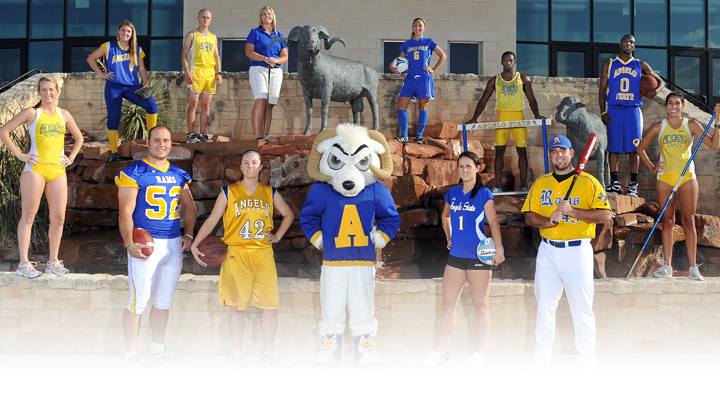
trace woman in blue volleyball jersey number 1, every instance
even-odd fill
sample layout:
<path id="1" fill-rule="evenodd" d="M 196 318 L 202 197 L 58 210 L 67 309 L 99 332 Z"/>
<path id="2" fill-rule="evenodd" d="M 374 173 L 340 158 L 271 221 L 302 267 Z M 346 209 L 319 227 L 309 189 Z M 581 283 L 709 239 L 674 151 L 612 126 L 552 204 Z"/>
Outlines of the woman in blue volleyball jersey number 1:
<path id="1" fill-rule="evenodd" d="M 419 103 L 418 129 L 416 138 L 416 142 L 420 144 L 424 143 L 422 136 L 427 123 L 428 115 L 428 100 L 435 97 L 433 75 L 441 67 L 447 58 L 444 52 L 433 39 L 424 37 L 424 33 L 426 29 L 426 22 L 421 18 L 416 18 L 413 22 L 411 39 L 402 44 L 400 48 L 402 57 L 407 57 L 409 64 L 407 74 L 399 95 L 398 108 L 398 118 L 400 126 L 401 136 L 398 141 L 402 143 L 408 143 L 408 118 L 407 107 L 411 99 L 417 99 Z M 438 55 L 440 59 L 432 69 L 429 65 L 433 52 Z M 388 67 L 393 73 L 398 73 L 397 69 L 392 64 Z"/>
<path id="2" fill-rule="evenodd" d="M 458 161 L 458 168 L 462 185 L 450 189 L 445 197 L 446 201 L 442 215 L 442 223 L 450 252 L 443 278 L 442 314 L 440 324 L 440 335 L 436 347 L 419 363 L 428 366 L 445 364 L 450 361 L 447 349 L 450 338 L 457 322 L 457 305 L 466 281 L 469 282 L 473 304 L 476 311 L 476 347 L 467 365 L 467 369 L 474 372 L 481 370 L 486 364 L 483 356 L 490 329 L 489 297 L 492 272 L 491 267 L 478 259 L 477 248 L 487 237 L 485 230 L 485 221 L 489 223 L 496 252 L 491 260 L 497 266 L 505 260 L 499 224 L 493 196 L 489 189 L 483 186 L 479 174 L 482 162 L 475 153 L 467 151 L 460 154 Z"/>

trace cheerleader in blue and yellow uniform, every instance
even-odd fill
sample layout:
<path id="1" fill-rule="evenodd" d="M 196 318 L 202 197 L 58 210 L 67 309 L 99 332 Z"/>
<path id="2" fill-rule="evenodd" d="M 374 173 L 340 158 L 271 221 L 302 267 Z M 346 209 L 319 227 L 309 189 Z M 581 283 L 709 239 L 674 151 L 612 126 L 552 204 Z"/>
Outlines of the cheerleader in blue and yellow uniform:
<path id="1" fill-rule="evenodd" d="M 62 236 L 67 200 L 67 180 L 64 168 L 71 165 L 82 146 L 83 137 L 73 118 L 67 110 L 60 109 L 57 105 L 60 91 L 56 79 L 45 76 L 39 79 L 38 85 L 39 103 L 33 107 L 25 109 L 0 128 L 0 139 L 14 156 L 26 164 L 20 178 L 20 187 L 22 203 L 22 213 L 17 230 L 20 261 L 15 274 L 29 278 L 36 278 L 42 274 L 35 269 L 36 263 L 29 261 L 28 254 L 31 237 L 32 226 L 44 191 L 49 207 L 50 224 L 48 229 L 49 257 L 45 272 L 59 275 L 69 272 L 58 258 L 60 242 Z M 27 126 L 27 131 L 31 140 L 31 146 L 28 153 L 23 153 L 13 142 L 9 134 L 23 124 Z M 69 156 L 64 155 L 64 141 L 66 130 L 71 133 L 75 141 Z"/>
<path id="2" fill-rule="evenodd" d="M 157 123 L 157 115 L 158 109 L 155 100 L 151 97 L 146 100 L 141 100 L 133 93 L 141 87 L 138 77 L 138 73 L 145 84 L 149 83 L 147 72 L 145 68 L 143 59 L 146 55 L 137 44 L 135 26 L 129 21 L 123 21 L 118 28 L 116 41 L 110 41 L 103 44 L 88 56 L 87 61 L 91 68 L 102 78 L 106 80 L 104 95 L 108 114 L 107 122 L 108 136 L 112 150 L 112 154 L 109 161 L 119 161 L 118 148 L 118 131 L 121 115 L 123 97 L 146 110 L 147 131 L 151 130 Z M 106 57 L 106 72 L 101 71 L 97 62 L 102 56 Z"/>

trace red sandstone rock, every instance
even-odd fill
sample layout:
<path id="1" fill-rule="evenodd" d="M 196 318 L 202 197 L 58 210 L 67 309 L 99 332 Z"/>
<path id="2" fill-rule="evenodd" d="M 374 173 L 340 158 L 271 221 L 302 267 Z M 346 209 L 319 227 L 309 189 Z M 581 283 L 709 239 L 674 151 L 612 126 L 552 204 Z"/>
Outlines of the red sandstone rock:
<path id="1" fill-rule="evenodd" d="M 507 279 L 521 279 L 530 280 L 534 279 L 535 269 L 535 258 L 518 257 L 508 258 L 507 260 L 498 266 L 501 277 Z"/>
<path id="2" fill-rule="evenodd" d="M 440 237 L 444 237 L 439 227 L 421 227 L 417 228 L 412 228 L 407 231 L 407 239 L 427 239 Z"/>
<path id="3" fill-rule="evenodd" d="M 720 218 L 708 215 L 696 214 L 695 219 L 697 233 L 698 245 L 709 246 L 720 248 Z"/>
<path id="4" fill-rule="evenodd" d="M 186 145 L 173 145 L 171 148 L 167 158 L 171 161 L 178 160 L 193 160 L 195 152 L 194 149 Z"/>
<path id="5" fill-rule="evenodd" d="M 517 257 L 522 253 L 525 247 L 524 232 L 524 228 L 507 226 L 501 226 L 501 231 L 502 241 L 504 249 L 504 253 L 506 257 Z M 488 237 L 492 237 L 492 233 L 490 229 L 489 225 L 485 225 L 485 231 Z"/>
<path id="6" fill-rule="evenodd" d="M 119 231 L 115 230 L 103 231 L 94 230 L 89 232 L 66 235 L 63 237 L 59 252 L 59 258 L 64 260 L 65 265 L 73 267 L 77 273 L 79 268 L 92 268 L 94 272 L 103 272 L 104 269 L 112 269 L 127 268 L 127 252 L 123 245 Z"/>
<path id="7" fill-rule="evenodd" d="M 403 168 L 403 174 L 408 175 L 415 175 L 422 176 L 425 172 L 428 163 L 433 161 L 409 157 L 405 157 L 405 160 Z"/>
<path id="8" fill-rule="evenodd" d="M 461 132 L 457 130 L 457 125 L 453 123 L 440 123 L 428 124 L 425 129 L 423 135 L 425 137 L 429 137 L 439 139 L 453 139 L 457 138 L 461 136 Z"/>
<path id="9" fill-rule="evenodd" d="M 444 159 L 451 160 L 455 160 L 455 157 L 453 157 L 453 152 L 452 148 L 448 145 L 446 140 L 440 140 L 432 138 L 426 138 L 425 143 L 442 149 L 444 153 L 442 157 Z"/>
<path id="10" fill-rule="evenodd" d="M 306 261 L 320 271 L 323 261 L 322 256 L 322 252 L 313 246 L 312 245 L 303 249 L 302 252 Z"/>
<path id="11" fill-rule="evenodd" d="M 194 181 L 205 181 L 223 179 L 225 178 L 224 154 L 198 154 L 193 161 L 193 174 L 192 176 Z"/>
<path id="12" fill-rule="evenodd" d="M 234 182 L 238 181 L 242 179 L 242 172 L 240 167 L 238 166 L 233 166 L 235 165 L 228 167 L 225 169 L 225 178 L 229 181 Z"/>
<path id="13" fill-rule="evenodd" d="M 279 241 L 275 243 L 271 244 L 274 251 L 290 251 L 293 249 L 292 242 L 293 239 L 286 239 L 284 238 Z"/>
<path id="14" fill-rule="evenodd" d="M 117 186 L 114 184 L 90 184 L 82 182 L 68 184 L 68 208 L 93 209 L 118 210 Z"/>
<path id="15" fill-rule="evenodd" d="M 267 144 L 259 148 L 259 153 L 263 156 L 279 156 L 287 154 L 298 150 L 298 146 L 291 144 L 281 145 L 271 144 Z"/>
<path id="16" fill-rule="evenodd" d="M 652 228 L 653 224 L 640 224 L 630 227 L 620 227 L 614 229 L 614 235 L 630 243 L 640 244 L 640 245 L 644 244 Z M 674 225 L 673 230 L 673 242 L 682 241 L 685 239 L 684 231 L 682 227 L 678 225 Z M 662 245 L 661 235 L 662 225 L 658 224 L 657 228 L 656 228 L 652 238 L 649 242 L 649 244 Z"/>
<path id="17" fill-rule="evenodd" d="M 612 248 L 613 234 L 613 225 L 612 221 L 608 224 L 597 224 L 595 231 L 595 237 L 590 241 L 594 251 L 606 250 Z"/>
<path id="18" fill-rule="evenodd" d="M 376 273 L 376 278 L 381 279 L 421 279 L 421 277 L 418 266 L 413 263 L 403 263 L 399 264 L 394 264 L 390 266 L 384 266 L 378 269 Z"/>
<path id="19" fill-rule="evenodd" d="M 292 247 L 298 249 L 303 249 L 306 247 L 311 246 L 311 245 L 305 236 L 301 237 L 299 237 L 291 239 L 292 245 Z"/>
<path id="20" fill-rule="evenodd" d="M 309 193 L 311 186 L 307 186 L 299 188 L 289 188 L 284 190 L 283 197 L 284 199 L 293 212 L 295 217 L 295 219 L 299 219 L 300 212 L 305 202 L 308 193 Z"/>
<path id="21" fill-rule="evenodd" d="M 497 196 L 495 199 L 495 208 L 497 212 L 520 214 L 522 208 L 525 201 L 525 196 Z"/>
<path id="22" fill-rule="evenodd" d="M 403 176 L 398 178 L 403 188 L 403 198 L 402 207 L 408 207 L 417 206 L 421 205 L 421 199 L 424 194 L 429 188 L 420 177 L 408 175 L 409 176 Z"/>
<path id="23" fill-rule="evenodd" d="M 292 239 L 290 238 L 300 237 L 304 236 L 304 233 L 300 227 L 299 222 L 300 221 L 295 220 L 293 222 L 284 236 L 284 238 L 285 238 Z M 275 227 L 279 227 L 282 221 L 279 219 L 274 219 L 274 225 Z"/>
<path id="24" fill-rule="evenodd" d="M 83 158 L 87 159 L 107 161 L 110 156 L 111 152 L 111 148 L 109 143 L 103 142 L 95 142 L 90 145 L 83 145 Z"/>
<path id="25" fill-rule="evenodd" d="M 402 152 L 403 145 L 396 140 L 394 139 L 392 140 L 387 140 L 391 153 L 391 154 L 396 155 L 402 156 L 403 154 L 403 150 Z"/>
<path id="26" fill-rule="evenodd" d="M 623 195 L 607 194 L 609 204 L 613 212 L 618 215 L 632 212 L 638 209 L 646 201 L 642 198 Z"/>
<path id="27" fill-rule="evenodd" d="M 655 220 L 646 222 L 653 222 L 658 219 L 661 209 L 657 202 L 652 202 L 650 203 L 646 203 L 642 204 L 635 209 L 635 212 L 650 216 Z"/>
<path id="28" fill-rule="evenodd" d="M 442 149 L 431 145 L 411 143 L 408 143 L 403 146 L 403 152 L 405 156 L 411 156 L 417 158 L 430 159 L 439 155 L 444 155 L 445 151 Z"/>
<path id="29" fill-rule="evenodd" d="M 111 182 L 114 182 L 115 177 L 124 169 L 132 164 L 136 161 L 127 161 L 122 161 L 110 163 L 105 163 L 105 172 L 107 180 Z"/>
<path id="30" fill-rule="evenodd" d="M 64 225 L 70 225 L 79 224 L 89 226 L 97 226 L 114 227 L 118 226 L 118 217 L 119 213 L 115 211 L 101 211 L 89 210 L 69 209 L 66 211 Z"/>
<path id="31" fill-rule="evenodd" d="M 618 227 L 619 226 L 632 226 L 637 225 L 638 221 L 637 214 L 635 213 L 627 213 L 625 214 L 617 215 L 614 220 Z"/>
<path id="32" fill-rule="evenodd" d="M 391 155 L 392 157 L 393 167 L 391 175 L 394 176 L 402 176 L 405 172 L 405 165 L 404 158 L 400 155 L 393 154 Z"/>
<path id="33" fill-rule="evenodd" d="M 420 252 L 419 243 L 415 240 L 393 240 L 386 247 L 382 249 L 382 258 L 385 263 L 391 263 L 397 261 L 408 261 L 416 259 L 420 256 Z"/>
<path id="34" fill-rule="evenodd" d="M 214 206 L 216 200 L 210 199 L 208 200 L 196 200 L 194 201 L 196 208 L 196 214 L 197 216 L 208 215 L 210 214 Z"/>
<path id="35" fill-rule="evenodd" d="M 190 189 L 193 196 L 194 200 L 209 199 L 215 199 L 219 194 L 223 187 L 229 185 L 229 181 L 225 180 L 197 181 L 193 180 L 190 184 Z"/>
<path id="36" fill-rule="evenodd" d="M 457 184 L 459 180 L 459 174 L 455 162 L 447 160 L 434 160 L 427 164 L 427 174 L 426 183 L 430 188 L 434 188 Z"/>
<path id="37" fill-rule="evenodd" d="M 288 145 L 288 144 L 296 146 L 299 150 L 311 150 L 313 143 L 318 134 L 314 134 L 312 135 L 294 135 L 282 136 L 278 137 L 278 143 L 281 145 Z"/>
<path id="38" fill-rule="evenodd" d="M 82 179 L 78 174 L 74 173 L 67 173 L 67 182 L 78 182 L 82 181 Z"/>
<path id="39" fill-rule="evenodd" d="M 435 209 L 412 209 L 408 210 L 400 211 L 401 221 L 399 229 L 401 231 L 417 227 L 423 225 L 438 225 L 438 215 Z"/>
<path id="40" fill-rule="evenodd" d="M 137 140 L 127 141 L 122 143 L 118 148 L 118 152 L 121 158 L 131 158 L 134 150 L 138 146 L 146 146 L 146 139 L 135 139 Z"/>
<path id="41" fill-rule="evenodd" d="M 277 272 L 278 277 L 297 277 L 300 269 L 307 265 L 304 263 L 292 263 L 276 262 L 276 266 Z"/>
<path id="42" fill-rule="evenodd" d="M 305 151 L 296 151 L 291 154 L 286 155 L 282 158 L 278 157 L 271 158 L 269 162 L 270 163 L 269 172 L 270 186 L 277 188 L 282 188 L 299 186 L 303 186 L 313 182 L 307 172 L 307 165 L 309 156 L 309 152 Z"/>
<path id="43" fill-rule="evenodd" d="M 303 253 L 298 251 L 274 251 L 275 260 L 278 262 L 283 263 L 296 264 L 303 263 L 304 259 Z M 296 270 L 295 274 L 296 276 L 297 272 Z"/>
<path id="44" fill-rule="evenodd" d="M 4 260 L 5 262 L 12 261 L 19 261 L 20 259 L 19 249 L 16 247 L 8 248 L 10 247 L 0 247 L 0 259 Z"/>
<path id="45" fill-rule="evenodd" d="M 104 161 L 100 161 L 95 164 L 90 166 L 89 166 L 83 171 L 82 178 L 84 181 L 102 183 L 106 182 L 109 180 L 106 175 L 105 167 L 106 163 Z"/>

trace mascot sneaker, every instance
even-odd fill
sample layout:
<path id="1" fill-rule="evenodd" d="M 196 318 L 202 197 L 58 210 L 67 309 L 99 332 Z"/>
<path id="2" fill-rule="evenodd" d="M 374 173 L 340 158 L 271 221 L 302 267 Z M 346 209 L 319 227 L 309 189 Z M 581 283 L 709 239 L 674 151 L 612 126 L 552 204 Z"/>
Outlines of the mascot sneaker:
<path id="1" fill-rule="evenodd" d="M 321 341 L 321 350 L 316 355 L 313 362 L 319 365 L 332 365 L 340 362 L 342 358 L 342 352 L 341 348 L 342 344 L 342 335 L 334 335 L 325 335 Z"/>
<path id="2" fill-rule="evenodd" d="M 383 362 L 378 352 L 374 348 L 374 344 L 372 336 L 368 335 L 356 336 L 354 345 L 355 351 L 355 362 L 367 366 L 377 366 L 382 365 Z"/>

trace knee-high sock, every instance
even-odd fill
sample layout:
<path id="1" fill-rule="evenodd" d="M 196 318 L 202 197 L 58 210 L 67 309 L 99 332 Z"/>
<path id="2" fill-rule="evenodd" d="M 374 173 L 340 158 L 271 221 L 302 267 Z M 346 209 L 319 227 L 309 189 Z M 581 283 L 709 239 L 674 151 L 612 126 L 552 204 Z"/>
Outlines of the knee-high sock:
<path id="1" fill-rule="evenodd" d="M 114 153 L 118 152 L 118 142 L 119 138 L 118 134 L 118 130 L 108 130 L 108 137 L 110 144 L 112 152 Z"/>
<path id="2" fill-rule="evenodd" d="M 427 124 L 428 116 L 428 111 L 426 110 L 420 110 L 419 112 L 418 127 L 417 138 L 421 138 L 425 128 Z"/>
<path id="3" fill-rule="evenodd" d="M 401 136 L 406 137 L 408 136 L 408 115 L 407 110 L 398 110 L 398 119 L 400 127 L 401 135 Z"/>
<path id="4" fill-rule="evenodd" d="M 146 113 L 146 119 L 147 127 L 148 131 L 153 128 L 157 125 L 157 113 L 154 114 Z"/>

